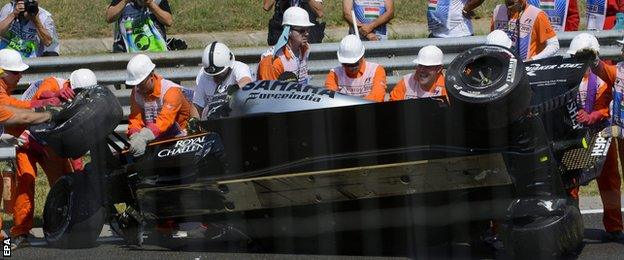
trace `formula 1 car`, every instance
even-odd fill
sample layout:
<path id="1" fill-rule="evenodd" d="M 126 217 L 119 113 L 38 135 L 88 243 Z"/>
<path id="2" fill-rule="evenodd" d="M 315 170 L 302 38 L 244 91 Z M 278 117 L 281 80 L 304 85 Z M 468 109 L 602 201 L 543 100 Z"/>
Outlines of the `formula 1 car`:
<path id="1" fill-rule="evenodd" d="M 598 137 L 595 131 L 576 122 L 578 84 L 587 67 L 587 62 L 557 57 L 525 64 L 506 48 L 481 45 L 458 56 L 446 70 L 448 103 L 432 98 L 380 103 L 374 103 L 321 88 L 280 81 L 256 81 L 228 95 L 222 117 L 199 122 L 201 131 L 184 137 L 152 142 L 142 158 L 130 157 L 119 142 L 128 143 L 112 131 L 121 119 L 121 108 L 114 95 L 107 88 L 97 87 L 79 93 L 62 121 L 32 128 L 31 133 L 64 156 L 73 157 L 89 151 L 92 159 L 84 173 L 66 175 L 55 184 L 48 195 L 44 212 L 44 234 L 50 245 L 69 248 L 94 246 L 104 222 L 111 220 L 128 242 L 141 245 L 145 232 L 158 223 L 196 221 L 245 227 L 246 236 L 255 239 L 282 237 L 308 237 L 354 231 L 400 229 L 411 235 L 399 239 L 409 246 L 448 240 L 458 232 L 462 223 L 495 221 L 507 252 L 517 256 L 553 256 L 573 253 L 581 246 L 584 228 L 577 202 L 566 190 L 588 182 L 600 174 L 610 140 Z"/>

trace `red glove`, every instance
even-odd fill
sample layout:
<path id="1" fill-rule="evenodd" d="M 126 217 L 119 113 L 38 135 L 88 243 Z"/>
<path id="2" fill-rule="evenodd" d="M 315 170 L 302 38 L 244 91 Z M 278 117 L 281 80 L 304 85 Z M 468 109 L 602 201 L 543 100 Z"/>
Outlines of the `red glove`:
<path id="1" fill-rule="evenodd" d="M 51 91 L 45 91 L 40 94 L 40 98 L 38 99 L 47 99 L 56 97 L 57 99 L 60 95 L 60 93 Z"/>
<path id="2" fill-rule="evenodd" d="M 72 88 L 68 85 L 65 85 L 60 91 L 60 95 L 63 99 L 68 101 L 74 98 L 75 97 L 75 93 Z"/>
<path id="3" fill-rule="evenodd" d="M 78 157 L 80 158 L 74 159 L 70 159 L 71 164 L 74 171 L 75 172 L 83 171 L 84 169 L 83 165 L 82 158 Z"/>
<path id="4" fill-rule="evenodd" d="M 43 145 L 33 138 L 29 131 L 24 131 L 18 138 L 18 149 L 21 149 L 26 151 L 31 152 L 42 157 L 43 158 L 47 158 L 48 154 Z"/>
<path id="5" fill-rule="evenodd" d="M 597 123 L 603 119 L 603 115 L 598 111 L 594 111 L 588 115 L 588 120 L 587 125 L 593 125 Z"/>
<path id="6" fill-rule="evenodd" d="M 52 98 L 37 100 L 35 100 L 31 101 L 30 107 L 33 108 L 40 108 L 46 106 L 59 106 L 61 103 L 60 99 L 56 97 L 52 97 Z"/>
<path id="7" fill-rule="evenodd" d="M 577 114 L 576 119 L 579 123 L 586 125 L 589 125 L 589 114 L 585 111 L 581 109 L 582 110 L 579 110 Z"/>

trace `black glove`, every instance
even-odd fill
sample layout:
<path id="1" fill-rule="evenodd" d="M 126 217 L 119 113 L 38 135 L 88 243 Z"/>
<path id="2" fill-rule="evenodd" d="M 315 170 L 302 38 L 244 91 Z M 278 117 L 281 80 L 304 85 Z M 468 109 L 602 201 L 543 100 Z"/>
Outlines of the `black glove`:
<path id="1" fill-rule="evenodd" d="M 598 53 L 597 51 L 591 48 L 584 48 L 579 50 L 574 54 L 574 58 L 580 61 L 586 62 L 590 62 L 591 65 L 597 65 L 600 60 L 599 61 Z"/>
<path id="2" fill-rule="evenodd" d="M 202 131 L 201 127 L 199 123 L 200 122 L 199 118 L 193 117 L 192 117 L 188 119 L 187 124 L 187 134 L 192 135 L 192 134 L 196 134 Z"/>
<path id="3" fill-rule="evenodd" d="M 51 114 L 50 122 L 55 122 L 60 119 L 61 115 L 61 111 L 66 107 L 62 106 L 44 106 L 35 109 L 35 112 L 46 112 Z"/>

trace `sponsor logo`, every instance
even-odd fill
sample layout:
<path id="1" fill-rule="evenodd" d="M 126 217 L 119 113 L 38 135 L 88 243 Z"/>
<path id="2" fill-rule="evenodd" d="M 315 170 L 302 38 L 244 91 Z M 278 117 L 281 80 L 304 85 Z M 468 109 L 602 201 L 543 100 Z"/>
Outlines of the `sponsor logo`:
<path id="1" fill-rule="evenodd" d="M 578 121 L 576 119 L 578 111 L 576 100 L 570 100 L 566 105 L 567 110 L 569 117 L 571 121 L 572 127 L 574 129 L 579 129 L 582 127 Z"/>
<path id="2" fill-rule="evenodd" d="M 260 99 L 284 99 L 303 100 L 316 102 L 320 102 L 322 97 L 334 98 L 336 92 L 326 89 L 308 86 L 304 86 L 300 84 L 292 82 L 270 81 L 261 81 L 256 83 L 251 83 L 242 88 L 243 91 L 251 91 L 244 103 L 246 103 L 251 100 Z M 260 90 L 264 90 L 261 93 Z"/>
<path id="3" fill-rule="evenodd" d="M 609 138 L 606 139 L 601 137 L 597 137 L 594 143 L 594 145 L 592 149 L 591 156 L 606 156 L 607 154 L 611 139 Z"/>
<path id="4" fill-rule="evenodd" d="M 549 65 L 541 65 L 537 63 L 533 63 L 528 66 L 525 67 L 528 76 L 537 76 L 536 72 L 539 71 L 549 70 L 560 69 L 580 69 L 583 67 L 583 63 L 568 63 Z"/>
<path id="5" fill-rule="evenodd" d="M 11 240 L 10 238 L 7 238 L 3 239 L 3 257 L 11 257 Z"/>
<path id="6" fill-rule="evenodd" d="M 515 58 L 511 58 L 509 61 L 509 66 L 506 79 L 507 82 L 513 82 L 515 78 L 515 72 L 517 65 L 517 61 Z"/>
<path id="7" fill-rule="evenodd" d="M 172 148 L 167 148 L 163 149 L 157 153 L 159 158 L 174 156 L 188 153 L 195 152 L 203 148 L 204 148 L 206 140 L 206 136 L 197 137 L 192 139 L 178 140 Z M 210 145 L 210 143 L 207 144 Z"/>

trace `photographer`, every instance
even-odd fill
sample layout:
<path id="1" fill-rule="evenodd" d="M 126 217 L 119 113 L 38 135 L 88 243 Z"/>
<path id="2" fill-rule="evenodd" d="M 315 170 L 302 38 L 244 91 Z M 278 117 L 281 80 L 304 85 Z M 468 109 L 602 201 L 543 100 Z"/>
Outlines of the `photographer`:
<path id="1" fill-rule="evenodd" d="M 38 6 L 37 0 L 15 0 L 4 5 L 0 11 L 0 35 L 2 35 L 0 43 L 0 49 L 9 48 L 17 50 L 26 58 L 44 56 L 58 56 L 60 49 L 58 38 L 54 22 L 50 13 L 46 10 Z"/>
<path id="2" fill-rule="evenodd" d="M 166 33 L 166 27 L 173 25 L 173 20 L 169 4 L 167 0 L 112 0 L 112 1 L 106 12 L 106 21 L 109 23 L 114 23 L 114 37 L 113 52 L 138 52 L 142 51 L 161 52 L 167 50 Z"/>

